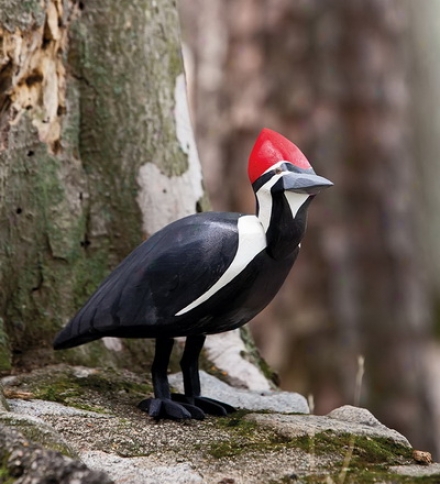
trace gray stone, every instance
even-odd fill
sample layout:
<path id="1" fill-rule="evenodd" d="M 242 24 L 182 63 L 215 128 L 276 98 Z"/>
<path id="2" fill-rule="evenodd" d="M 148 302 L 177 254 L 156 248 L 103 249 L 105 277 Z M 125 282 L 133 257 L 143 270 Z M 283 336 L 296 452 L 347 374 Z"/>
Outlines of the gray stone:
<path id="1" fill-rule="evenodd" d="M 387 427 L 380 422 L 370 411 L 364 408 L 357 407 L 346 405 L 341 407 L 337 408 L 330 412 L 327 416 L 334 419 L 344 421 L 376 428 L 381 429 L 387 429 Z"/>
<path id="2" fill-rule="evenodd" d="M 22 484 L 45 484 L 49 482 L 55 482 L 59 484 L 114 484 L 105 473 L 91 470 L 83 463 L 64 456 L 58 452 L 45 449 L 23 437 L 19 432 L 0 426 L 0 462 L 4 463 L 2 470 L 2 477 L 8 482 L 13 480 Z"/>
<path id="3" fill-rule="evenodd" d="M 309 413 L 308 405 L 306 400 L 303 396 L 296 393 L 276 391 L 270 391 L 258 392 L 236 388 L 229 385 L 221 381 L 217 378 L 200 370 L 200 375 L 202 391 L 203 396 L 209 397 L 218 400 L 223 401 L 237 408 L 241 408 L 251 410 L 265 410 L 283 413 L 298 413 L 305 414 Z M 183 388 L 182 373 L 170 375 L 169 379 L 170 383 L 178 392 L 183 393 Z"/>
<path id="4" fill-rule="evenodd" d="M 350 424 L 355 424 L 357 429 L 362 432 L 362 429 L 367 435 L 372 428 L 384 437 L 389 438 L 402 445 L 409 447 L 411 446 L 408 440 L 402 435 L 394 429 L 390 429 L 383 424 L 367 409 L 348 405 L 345 405 L 330 412 L 327 417 Z"/>
<path id="5" fill-rule="evenodd" d="M 36 399 L 27 400 L 17 399 L 9 399 L 8 401 L 11 411 L 15 414 L 38 417 L 47 415 L 56 416 L 79 416 L 99 418 L 114 418 L 110 415 L 95 412 L 83 410 L 63 405 L 64 404 Z"/>
<path id="6" fill-rule="evenodd" d="M 24 434 L 25 437 L 31 440 L 36 441 L 48 448 L 54 450 L 61 452 L 72 457 L 76 457 L 76 453 L 60 434 L 38 417 L 16 414 L 12 412 L 4 412 L 0 412 L 0 424 L 17 430 Z"/>
<path id="7" fill-rule="evenodd" d="M 423 465 L 417 465 L 417 464 L 401 466 L 393 466 L 389 468 L 389 471 L 402 475 L 414 477 L 439 476 L 439 481 L 435 482 L 440 482 L 440 463 L 433 463 L 435 464 Z"/>
<path id="8" fill-rule="evenodd" d="M 396 431 L 387 428 L 374 418 L 367 410 L 342 407 L 330 413 L 334 416 L 320 416 L 310 415 L 306 416 L 273 414 L 269 415 L 263 414 L 252 414 L 245 417 L 264 427 L 274 429 L 281 435 L 289 438 L 293 438 L 303 436 L 312 436 L 322 432 L 332 431 L 335 435 L 346 434 L 344 433 L 366 437 L 386 438 L 406 447 L 411 447 L 407 439 Z"/>
<path id="9" fill-rule="evenodd" d="M 124 458 L 101 451 L 90 451 L 81 453 L 81 460 L 93 469 L 105 469 L 111 478 L 118 482 L 126 484 L 166 484 L 204 484 L 207 482 L 193 468 L 189 462 L 179 463 L 164 466 L 159 464 L 154 457 L 140 457 Z"/>

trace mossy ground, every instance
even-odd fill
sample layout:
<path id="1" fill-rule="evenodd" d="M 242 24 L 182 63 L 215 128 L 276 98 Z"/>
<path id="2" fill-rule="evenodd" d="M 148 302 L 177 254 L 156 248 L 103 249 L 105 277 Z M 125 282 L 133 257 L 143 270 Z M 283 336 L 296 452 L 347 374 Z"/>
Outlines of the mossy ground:
<path id="1" fill-rule="evenodd" d="M 65 365 L 57 365 L 52 368 L 34 372 L 31 374 L 22 376 L 20 386 L 34 398 L 63 404 L 77 408 L 102 413 L 109 413 L 112 407 L 123 405 L 134 405 L 142 399 L 152 395 L 152 386 L 148 381 L 144 381 L 141 377 L 130 372 L 120 370 L 116 371 L 111 368 L 96 370 L 90 370 L 84 369 L 84 374 L 80 375 L 81 369 L 77 371 Z"/>
<path id="2" fill-rule="evenodd" d="M 127 371 L 108 369 L 90 369 L 57 365 L 17 377 L 16 383 L 6 386 L 6 392 L 29 393 L 34 397 L 104 414 L 99 418 L 92 416 L 45 416 L 44 420 L 63 436 L 78 451 L 113 453 L 126 459 L 144 457 L 168 465 L 173 462 L 190 462 L 210 482 L 218 482 L 226 478 L 253 484 L 267 483 L 276 484 L 295 482 L 295 474 L 302 483 L 403 483 L 416 482 L 432 484 L 439 481 L 439 477 L 410 478 L 392 473 L 388 470 L 390 466 L 412 464 L 411 449 L 385 439 L 353 436 L 330 431 L 318 432 L 314 435 L 291 438 L 272 428 L 260 426 L 251 416 L 249 411 L 241 410 L 227 417 L 219 418 L 210 417 L 203 421 L 173 422 L 167 421 L 156 422 L 135 407 L 139 401 L 152 395 L 151 383 L 139 376 Z"/>
<path id="3" fill-rule="evenodd" d="M 16 478 L 10 475 L 9 470 L 1 465 L 0 468 L 0 484 L 13 484 L 16 480 Z"/>
<path id="4" fill-rule="evenodd" d="M 301 477 L 301 482 L 308 483 L 366 483 L 383 482 L 404 483 L 417 482 L 431 484 L 440 482 L 440 476 L 423 477 L 417 478 L 390 473 L 387 468 L 392 465 L 403 465 L 413 463 L 411 449 L 384 438 L 376 438 L 355 436 L 347 434 L 337 434 L 333 432 L 323 432 L 310 436 L 304 436 L 290 439 L 273 431 L 267 431 L 263 432 L 256 422 L 244 418 L 251 412 L 241 411 L 229 417 L 216 420 L 217 426 L 230 430 L 230 440 L 211 442 L 205 451 L 211 456 L 218 459 L 227 458 L 232 458 L 244 453 L 270 453 L 300 449 L 312 456 L 332 456 L 331 460 L 327 466 L 313 469 L 311 474 Z M 276 480 L 270 480 L 269 484 L 280 484 L 296 482 L 298 476 L 294 473 L 289 473 Z"/>

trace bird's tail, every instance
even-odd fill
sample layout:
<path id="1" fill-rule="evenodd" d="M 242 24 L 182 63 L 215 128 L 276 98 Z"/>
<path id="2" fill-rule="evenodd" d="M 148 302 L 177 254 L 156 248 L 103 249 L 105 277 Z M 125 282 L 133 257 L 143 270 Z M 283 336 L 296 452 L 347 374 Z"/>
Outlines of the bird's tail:
<path id="1" fill-rule="evenodd" d="M 83 344 L 88 343 L 101 338 L 101 335 L 96 333 L 89 333 L 73 335 L 72 336 L 70 324 L 58 333 L 53 343 L 53 348 L 56 350 L 62 350 L 78 346 Z"/>

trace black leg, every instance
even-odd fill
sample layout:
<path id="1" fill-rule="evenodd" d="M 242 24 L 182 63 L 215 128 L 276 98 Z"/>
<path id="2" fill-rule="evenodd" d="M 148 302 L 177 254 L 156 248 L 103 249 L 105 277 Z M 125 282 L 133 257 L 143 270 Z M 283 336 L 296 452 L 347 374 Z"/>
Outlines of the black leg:
<path id="1" fill-rule="evenodd" d="M 155 356 L 151 370 L 154 392 L 155 397 L 159 399 L 170 399 L 170 392 L 167 374 L 168 365 L 172 349 L 174 345 L 174 339 L 163 339 L 157 338 L 155 346 Z"/>
<path id="2" fill-rule="evenodd" d="M 204 418 L 204 414 L 199 408 L 187 403 L 177 403 L 172 401 L 170 393 L 167 375 L 167 371 L 170 355 L 174 344 L 174 340 L 169 338 L 158 338 L 156 340 L 154 361 L 151 369 L 153 384 L 155 398 L 151 398 L 141 401 L 138 406 L 141 410 L 145 411 L 152 417 L 156 419 L 168 419 L 179 420 L 189 418 L 194 418 L 199 419 Z"/>
<path id="3" fill-rule="evenodd" d="M 180 364 L 182 370 L 183 376 L 185 395 L 188 397 L 193 397 L 200 396 L 201 393 L 198 362 L 200 353 L 206 338 L 205 334 L 204 335 L 191 336 L 187 337 L 184 352 Z"/>
<path id="4" fill-rule="evenodd" d="M 183 375 L 184 387 L 185 395 L 173 394 L 172 399 L 182 404 L 188 403 L 197 407 L 208 414 L 224 416 L 235 411 L 235 408 L 225 403 L 205 397 L 201 397 L 201 392 L 198 363 L 200 353 L 206 338 L 206 335 L 197 335 L 195 336 L 188 336 L 186 342 L 184 352 L 180 363 Z"/>

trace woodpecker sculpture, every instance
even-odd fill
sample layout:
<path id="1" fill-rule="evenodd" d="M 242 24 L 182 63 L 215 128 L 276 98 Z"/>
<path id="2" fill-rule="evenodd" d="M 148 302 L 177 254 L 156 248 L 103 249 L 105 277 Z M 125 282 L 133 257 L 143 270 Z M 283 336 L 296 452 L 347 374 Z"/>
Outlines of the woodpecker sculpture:
<path id="1" fill-rule="evenodd" d="M 192 215 L 170 224 L 152 236 L 132 252 L 104 281 L 84 306 L 57 336 L 54 343 L 54 349 L 66 349 L 107 336 L 130 338 L 154 338 L 156 342 L 152 373 L 154 397 L 140 402 L 139 407 L 155 418 L 183 419 L 188 418 L 203 419 L 205 414 L 224 415 L 235 410 L 230 405 L 201 396 L 198 368 L 198 360 L 206 335 L 236 329 L 252 319 L 272 300 L 285 280 L 297 256 L 300 242 L 305 233 L 308 204 L 320 190 L 332 186 L 330 181 L 316 174 L 301 151 L 291 142 L 274 131 L 263 128 L 250 155 L 248 173 L 257 200 L 257 216 L 238 213 L 209 212 Z M 186 336 L 186 343 L 181 363 L 184 381 L 185 395 L 171 394 L 167 377 L 167 368 L 175 337 Z"/>

